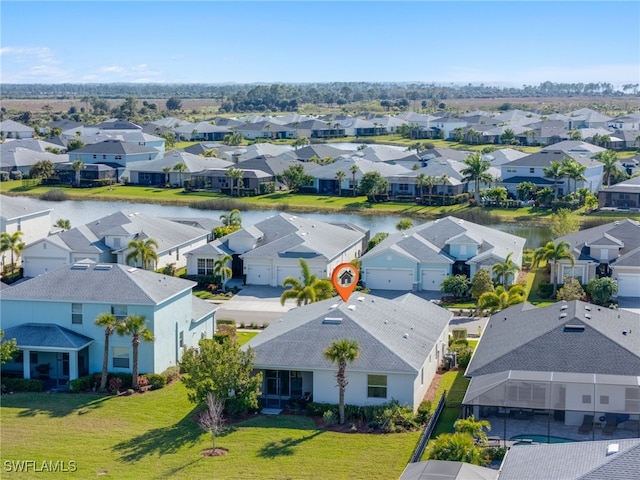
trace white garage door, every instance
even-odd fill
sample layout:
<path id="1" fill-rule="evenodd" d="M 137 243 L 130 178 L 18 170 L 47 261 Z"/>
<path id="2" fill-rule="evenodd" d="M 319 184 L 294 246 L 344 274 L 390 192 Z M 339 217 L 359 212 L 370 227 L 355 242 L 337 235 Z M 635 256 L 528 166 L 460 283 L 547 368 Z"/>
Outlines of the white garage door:
<path id="1" fill-rule="evenodd" d="M 366 287 L 370 289 L 395 290 L 408 291 L 412 291 L 414 281 L 413 272 L 410 270 L 370 269 L 366 269 Z"/>
<path id="2" fill-rule="evenodd" d="M 67 264 L 66 259 L 36 259 L 32 258 L 27 262 L 23 263 L 25 277 L 35 277 L 55 270 Z M 9 258 L 9 255 L 6 256 Z"/>
<path id="3" fill-rule="evenodd" d="M 277 266 L 277 277 L 276 275 L 277 282 L 277 286 L 282 286 L 284 279 L 288 277 L 293 277 L 301 281 L 301 270 L 300 266 L 294 267 L 287 267 Z"/>
<path id="4" fill-rule="evenodd" d="M 249 265 L 247 268 L 246 284 L 251 285 L 270 285 L 271 279 L 271 265 Z"/>
<path id="5" fill-rule="evenodd" d="M 421 285 L 422 290 L 431 291 L 439 291 L 442 282 L 446 276 L 446 272 L 443 270 L 430 270 L 426 269 L 422 270 Z"/>
<path id="6" fill-rule="evenodd" d="M 618 296 L 623 297 L 640 297 L 640 274 L 618 274 L 617 281 L 618 279 Z"/>

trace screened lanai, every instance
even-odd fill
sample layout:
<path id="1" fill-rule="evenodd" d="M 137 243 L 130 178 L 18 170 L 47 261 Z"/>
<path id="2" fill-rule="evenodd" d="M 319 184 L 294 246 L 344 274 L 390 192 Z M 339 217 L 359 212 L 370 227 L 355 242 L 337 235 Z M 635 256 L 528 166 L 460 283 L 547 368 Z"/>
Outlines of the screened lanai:
<path id="1" fill-rule="evenodd" d="M 640 437 L 640 376 L 633 376 L 554 372 L 522 371 L 510 370 L 497 373 L 477 376 L 472 378 L 463 401 L 467 414 L 473 413 L 477 418 L 488 418 L 498 433 L 502 430 L 513 433 L 515 428 L 533 429 L 549 436 L 552 429 L 561 433 L 564 438 L 580 439 L 613 438 Z M 525 434 L 534 432 L 520 432 Z"/>

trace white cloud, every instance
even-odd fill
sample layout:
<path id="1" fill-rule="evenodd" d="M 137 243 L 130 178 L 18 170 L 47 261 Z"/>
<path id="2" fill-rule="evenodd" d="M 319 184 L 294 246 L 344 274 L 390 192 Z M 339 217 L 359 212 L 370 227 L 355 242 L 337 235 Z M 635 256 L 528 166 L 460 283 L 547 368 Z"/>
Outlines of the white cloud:
<path id="1" fill-rule="evenodd" d="M 31 47 L 9 46 L 0 48 L 0 56 L 5 57 L 5 60 L 10 59 L 15 62 L 23 63 L 35 60 L 45 63 L 60 63 L 55 59 L 53 51 L 47 47 Z"/>

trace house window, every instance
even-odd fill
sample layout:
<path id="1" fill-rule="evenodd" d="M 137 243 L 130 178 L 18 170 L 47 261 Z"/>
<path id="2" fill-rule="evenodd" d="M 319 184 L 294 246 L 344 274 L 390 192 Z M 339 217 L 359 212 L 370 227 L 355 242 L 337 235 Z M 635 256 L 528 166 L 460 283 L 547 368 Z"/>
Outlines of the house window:
<path id="1" fill-rule="evenodd" d="M 591 404 L 591 395 L 582 395 L 582 404 Z"/>
<path id="2" fill-rule="evenodd" d="M 383 375 L 367 375 L 367 381 L 368 389 L 367 396 L 370 398 L 387 398 L 387 376 Z"/>
<path id="3" fill-rule="evenodd" d="M 117 321 L 122 320 L 128 315 L 128 310 L 126 305 L 112 305 L 111 308 L 111 315 L 112 313 L 115 317 Z"/>
<path id="4" fill-rule="evenodd" d="M 630 412 L 637 412 L 640 407 L 640 388 L 636 387 L 629 388 L 625 388 L 625 411 Z"/>
<path id="5" fill-rule="evenodd" d="M 608 405 L 609 403 L 609 396 L 607 395 L 601 395 L 600 398 L 600 404 L 603 405 Z"/>
<path id="6" fill-rule="evenodd" d="M 102 155 L 102 159 L 105 160 L 106 160 L 107 156 L 106 155 Z"/>
<path id="7" fill-rule="evenodd" d="M 91 157 L 93 157 L 93 159 L 97 159 L 97 155 L 95 154 Z"/>
<path id="8" fill-rule="evenodd" d="M 214 275 L 214 259 L 203 259 L 199 258 L 197 261 L 198 275 Z"/>
<path id="9" fill-rule="evenodd" d="M 180 331 L 179 334 L 179 346 L 180 348 L 184 347 L 184 331 Z"/>
<path id="10" fill-rule="evenodd" d="M 31 352 L 30 355 L 30 362 L 33 366 L 33 364 L 38 364 L 38 353 L 36 352 Z"/>
<path id="11" fill-rule="evenodd" d="M 120 155 L 116 155 L 115 158 L 115 160 L 122 160 L 122 156 Z"/>
<path id="12" fill-rule="evenodd" d="M 72 313 L 72 324 L 82 324 L 83 322 L 82 308 L 82 304 L 76 303 L 72 303 L 71 307 Z"/>
<path id="13" fill-rule="evenodd" d="M 517 169 L 515 168 L 507 168 L 506 171 L 508 173 L 516 173 L 517 171 Z"/>
<path id="14" fill-rule="evenodd" d="M 533 174 L 534 172 L 535 174 L 535 168 L 530 168 L 529 171 L 529 173 Z"/>
<path id="15" fill-rule="evenodd" d="M 120 248 L 121 246 L 121 238 L 117 237 L 113 238 L 114 248 Z"/>
<path id="16" fill-rule="evenodd" d="M 421 385 L 424 385 L 424 366 L 421 370 L 420 376 L 421 375 L 420 379 Z"/>
<path id="17" fill-rule="evenodd" d="M 113 347 L 113 368 L 129 368 L 129 347 Z"/>
<path id="18" fill-rule="evenodd" d="M 459 251 L 461 256 L 466 256 L 467 254 L 467 245 L 465 244 L 463 244 L 459 246 Z"/>
<path id="19" fill-rule="evenodd" d="M 400 191 L 408 191 L 409 188 L 407 183 L 400 183 L 398 187 Z"/>

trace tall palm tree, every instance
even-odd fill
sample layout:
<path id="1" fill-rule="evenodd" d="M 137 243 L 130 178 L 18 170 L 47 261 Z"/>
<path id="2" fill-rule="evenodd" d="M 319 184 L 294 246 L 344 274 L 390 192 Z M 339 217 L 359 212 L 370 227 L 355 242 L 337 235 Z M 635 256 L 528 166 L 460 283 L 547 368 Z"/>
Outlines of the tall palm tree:
<path id="1" fill-rule="evenodd" d="M 423 198 L 424 188 L 426 185 L 426 180 L 427 176 L 423 173 L 421 173 L 416 176 L 416 186 L 420 200 L 420 204 L 424 203 L 423 202 Z"/>
<path id="2" fill-rule="evenodd" d="M 282 293 L 280 300 L 283 306 L 288 299 L 295 299 L 298 306 L 305 305 L 333 297 L 333 284 L 327 279 L 318 279 L 315 275 L 311 274 L 308 264 L 304 259 L 300 258 L 299 261 L 302 271 L 302 282 L 294 277 L 286 277 L 283 281 L 283 287 L 290 287 Z"/>
<path id="3" fill-rule="evenodd" d="M 224 175 L 231 179 L 232 185 L 231 190 L 233 194 L 233 187 L 235 186 L 237 189 L 237 195 L 240 196 L 240 183 L 243 179 L 244 175 L 244 170 L 234 167 L 229 167 L 226 171 Z"/>
<path id="4" fill-rule="evenodd" d="M 126 256 L 125 261 L 128 265 L 132 261 L 137 264 L 139 258 L 143 269 L 147 269 L 151 265 L 154 269 L 158 259 L 157 251 L 158 245 L 156 240 L 152 238 L 148 238 L 145 240 L 140 239 L 138 240 L 131 240 L 128 244 L 127 248 L 131 250 Z"/>
<path id="5" fill-rule="evenodd" d="M 446 184 L 447 186 L 449 180 L 449 176 L 446 174 L 442 174 L 437 180 L 438 184 L 442 184 L 442 206 L 446 205 L 445 204 L 445 199 L 446 189 L 447 191 Z"/>
<path id="6" fill-rule="evenodd" d="M 341 196 L 341 188 L 342 182 L 346 179 L 346 175 L 344 171 L 338 170 L 335 174 L 335 178 L 338 184 L 338 195 Z"/>
<path id="7" fill-rule="evenodd" d="M 155 340 L 152 331 L 145 326 L 146 322 L 146 317 L 143 315 L 128 315 L 125 319 L 117 323 L 116 327 L 116 331 L 119 336 L 123 336 L 128 335 L 132 336 L 133 355 L 132 356 L 132 389 L 138 389 L 138 348 L 141 341 L 151 342 Z"/>
<path id="8" fill-rule="evenodd" d="M 465 159 L 463 163 L 467 166 L 459 171 L 464 176 L 463 181 L 467 182 L 474 181 L 474 197 L 477 204 L 480 200 L 480 182 L 487 184 L 493 181 L 493 177 L 488 172 L 490 166 L 490 162 L 484 160 L 479 152 L 476 152 Z"/>
<path id="9" fill-rule="evenodd" d="M 348 364 L 352 363 L 358 358 L 360 353 L 358 344 L 355 340 L 343 339 L 332 342 L 330 346 L 325 349 L 324 354 L 325 358 L 338 366 L 338 370 L 336 374 L 337 384 L 339 391 L 339 418 L 340 424 L 345 424 L 345 412 L 344 403 L 345 389 L 348 384 L 346 376 L 346 368 Z"/>
<path id="10" fill-rule="evenodd" d="M 568 157 L 563 158 L 563 170 L 569 181 L 572 179 L 574 180 L 574 186 L 573 190 L 569 188 L 569 193 L 574 192 L 577 188 L 577 182 L 586 180 L 584 173 L 586 171 L 586 167 L 575 160 Z"/>
<path id="11" fill-rule="evenodd" d="M 557 200 L 558 197 L 558 192 L 557 185 L 558 181 L 565 176 L 565 175 L 562 163 L 556 161 L 552 161 L 548 166 L 543 169 L 543 174 L 545 178 L 549 178 L 553 179 L 553 183 L 554 195 Z"/>
<path id="12" fill-rule="evenodd" d="M 19 230 L 11 234 L 4 232 L 0 235 L 0 249 L 2 252 L 6 251 L 10 251 L 11 257 L 11 266 L 12 272 L 15 268 L 15 265 L 19 260 L 22 251 L 26 245 L 21 239 L 23 232 Z"/>
<path id="13" fill-rule="evenodd" d="M 352 175 L 352 181 L 353 197 L 357 196 L 356 195 L 356 174 L 359 170 L 358 166 L 354 164 L 350 167 L 350 171 Z"/>
<path id="14" fill-rule="evenodd" d="M 557 262 L 561 260 L 569 260 L 572 266 L 575 265 L 575 258 L 571 251 L 571 247 L 569 243 L 565 241 L 561 241 L 556 244 L 552 241 L 549 241 L 543 246 L 535 250 L 533 260 L 533 264 L 536 268 L 542 260 L 546 261 L 547 263 L 552 262 L 550 270 L 550 274 L 552 278 L 553 286 L 553 295 L 555 299 L 557 289 L 557 279 L 558 275 L 557 268 Z"/>
<path id="15" fill-rule="evenodd" d="M 214 261 L 214 267 L 213 271 L 215 276 L 219 276 L 221 280 L 222 286 L 224 292 L 226 289 L 226 284 L 228 279 L 232 277 L 233 273 L 232 269 L 228 265 L 232 260 L 232 256 L 227 254 L 222 256 Z"/>
<path id="16" fill-rule="evenodd" d="M 165 177 L 165 185 L 169 184 L 170 182 L 170 176 L 171 168 L 170 166 L 166 166 L 162 168 L 163 173 L 164 171 Z"/>
<path id="17" fill-rule="evenodd" d="M 179 184 L 181 188 L 183 186 L 182 177 L 182 173 L 188 170 L 186 166 L 183 162 L 179 162 L 174 165 L 173 170 L 177 172 L 178 172 Z"/>
<path id="18" fill-rule="evenodd" d="M 507 284 L 509 276 L 514 275 L 516 271 L 520 270 L 520 268 L 511 258 L 513 251 L 507 255 L 504 262 L 495 264 L 492 268 L 492 272 L 496 275 L 496 280 L 501 282 L 505 288 Z"/>
<path id="19" fill-rule="evenodd" d="M 85 164 L 80 160 L 77 160 L 73 162 L 71 166 L 75 173 L 75 177 L 74 184 L 76 187 L 80 185 L 80 171 L 85 168 Z"/>
<path id="20" fill-rule="evenodd" d="M 94 322 L 96 326 L 104 328 L 105 336 L 102 371 L 100 385 L 100 390 L 104 390 L 106 388 L 108 372 L 109 341 L 111 336 L 115 331 L 117 325 L 117 321 L 115 315 L 108 313 L 103 313 L 98 316 Z"/>
<path id="21" fill-rule="evenodd" d="M 599 161 L 603 164 L 603 183 L 605 179 L 608 188 L 611 184 L 611 178 L 614 173 L 618 171 L 618 154 L 611 150 L 605 150 L 604 152 L 600 152 L 593 157 Z"/>
<path id="22" fill-rule="evenodd" d="M 240 214 L 240 210 L 236 209 L 232 209 L 229 214 L 222 214 L 218 217 L 225 227 L 241 227 L 242 223 Z"/>

